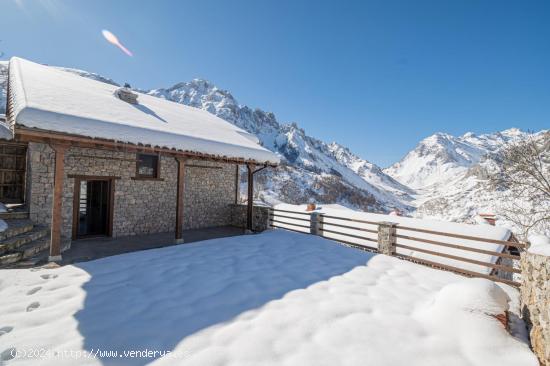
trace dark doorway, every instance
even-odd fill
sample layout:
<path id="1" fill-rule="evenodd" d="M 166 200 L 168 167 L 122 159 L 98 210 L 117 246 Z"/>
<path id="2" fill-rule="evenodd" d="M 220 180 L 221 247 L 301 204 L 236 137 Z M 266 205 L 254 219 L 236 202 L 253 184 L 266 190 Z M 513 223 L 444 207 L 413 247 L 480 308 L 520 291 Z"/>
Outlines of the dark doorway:
<path id="1" fill-rule="evenodd" d="M 78 195 L 78 211 L 76 219 L 76 237 L 97 236 L 110 235 L 111 195 L 112 184 L 110 180 L 97 180 L 75 180 L 76 187 L 75 191 Z"/>

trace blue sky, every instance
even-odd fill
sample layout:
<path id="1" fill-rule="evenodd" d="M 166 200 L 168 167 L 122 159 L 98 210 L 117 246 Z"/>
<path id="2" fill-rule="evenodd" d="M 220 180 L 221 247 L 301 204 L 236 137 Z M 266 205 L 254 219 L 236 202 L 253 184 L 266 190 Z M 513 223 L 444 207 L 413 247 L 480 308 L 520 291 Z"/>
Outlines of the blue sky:
<path id="1" fill-rule="evenodd" d="M 142 88 L 166 87 L 198 77 L 207 79 L 230 92 L 243 104 L 274 112 L 281 122 L 297 122 L 308 134 L 324 140 L 341 142 L 359 155 L 384 167 L 398 160 L 421 139 L 437 131 L 454 134 L 491 132 L 512 127 L 535 130 L 550 128 L 550 1 L 464 0 L 342 1 L 262 0 L 240 1 L 162 1 L 124 1 L 0 0 L 0 50 L 5 52 L 4 58 L 16 55 L 47 64 L 81 68 Z M 135 54 L 130 58 L 102 38 L 101 29 L 109 29 Z"/>

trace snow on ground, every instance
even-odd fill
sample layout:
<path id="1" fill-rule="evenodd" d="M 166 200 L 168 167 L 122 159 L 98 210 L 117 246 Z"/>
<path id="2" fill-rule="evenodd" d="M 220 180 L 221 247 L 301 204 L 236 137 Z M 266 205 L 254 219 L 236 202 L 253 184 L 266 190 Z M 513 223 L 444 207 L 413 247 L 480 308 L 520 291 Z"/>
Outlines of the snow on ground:
<path id="1" fill-rule="evenodd" d="M 550 256 L 550 238 L 546 236 L 542 235 L 533 235 L 529 237 L 530 246 L 527 250 L 531 253 L 547 256 Z"/>
<path id="2" fill-rule="evenodd" d="M 399 226 L 458 234 L 498 240 L 507 240 L 511 232 L 506 228 L 487 225 L 475 225 L 405 217 L 364 212 L 352 210 L 339 205 L 319 205 L 317 211 L 327 215 L 374 222 L 393 222 L 398 224 L 398 234 L 468 247 L 498 252 L 502 251 L 503 245 L 484 242 L 423 233 L 403 229 L 399 231 Z M 326 232 L 324 236 L 339 240 L 343 240 L 371 247 L 377 249 L 377 234 L 340 227 L 330 224 L 338 224 L 373 230 L 377 230 L 377 225 L 352 222 L 328 218 L 323 218 L 324 229 L 370 238 L 375 241 L 369 241 L 342 235 Z M 430 244 L 408 239 L 397 238 L 397 243 L 409 246 L 491 263 L 495 263 L 499 257 L 488 254 L 477 253 Z M 397 248 L 397 253 L 437 262 L 484 274 L 491 274 L 491 268 L 402 248 Z M 304 221 L 276 217 L 282 215 L 305 219 L 309 220 L 308 216 L 275 212 L 275 219 L 292 223 L 310 226 Z M 279 204 L 274 208 L 306 213 L 306 205 Z M 289 228 L 298 229 L 294 226 L 277 223 L 275 224 Z M 309 233 L 309 228 L 297 228 L 301 231 Z"/>
<path id="3" fill-rule="evenodd" d="M 0 270 L 0 353 L 6 360 L 13 349 L 22 353 L 34 349 L 59 352 L 59 357 L 45 357 L 41 365 L 71 365 L 82 351 L 118 351 L 117 357 L 79 358 L 77 363 L 89 365 L 103 364 L 216 365 L 466 365 L 534 366 L 538 363 L 523 339 L 510 336 L 493 316 L 508 307 L 514 313 L 518 312 L 517 290 L 484 280 L 474 280 L 382 255 L 376 255 L 339 245 L 323 238 L 277 230 L 261 234 L 219 239 L 121 255 L 54 269 Z M 119 357 L 123 351 L 174 351 L 169 356 L 144 358 Z M 7 365 L 29 365 L 30 358 L 21 357 L 7 361 Z"/>

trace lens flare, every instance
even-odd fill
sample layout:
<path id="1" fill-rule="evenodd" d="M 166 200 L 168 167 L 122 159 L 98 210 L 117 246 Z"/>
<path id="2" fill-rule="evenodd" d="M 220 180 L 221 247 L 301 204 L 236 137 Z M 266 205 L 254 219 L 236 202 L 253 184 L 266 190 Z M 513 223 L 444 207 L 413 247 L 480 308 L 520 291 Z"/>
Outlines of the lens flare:
<path id="1" fill-rule="evenodd" d="M 116 36 L 114 34 L 107 30 L 102 30 L 102 33 L 105 39 L 110 43 L 116 46 L 126 54 L 129 56 L 133 56 L 132 52 L 128 50 L 125 46 L 123 46 Z"/>

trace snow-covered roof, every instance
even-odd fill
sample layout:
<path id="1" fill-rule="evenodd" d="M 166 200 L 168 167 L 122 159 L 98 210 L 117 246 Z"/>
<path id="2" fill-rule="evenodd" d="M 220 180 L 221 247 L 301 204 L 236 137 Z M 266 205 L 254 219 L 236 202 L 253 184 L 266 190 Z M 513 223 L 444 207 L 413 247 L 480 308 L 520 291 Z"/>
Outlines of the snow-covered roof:
<path id="1" fill-rule="evenodd" d="M 138 104 L 127 103 L 115 96 L 116 86 L 89 79 L 51 67 L 14 57 L 9 61 L 10 91 L 14 105 L 14 114 L 16 125 L 95 138 L 100 138 L 138 144 L 142 144 L 228 158 L 272 164 L 280 163 L 278 156 L 258 144 L 258 139 L 253 135 L 203 110 L 183 105 L 145 94 L 138 93 Z"/>

